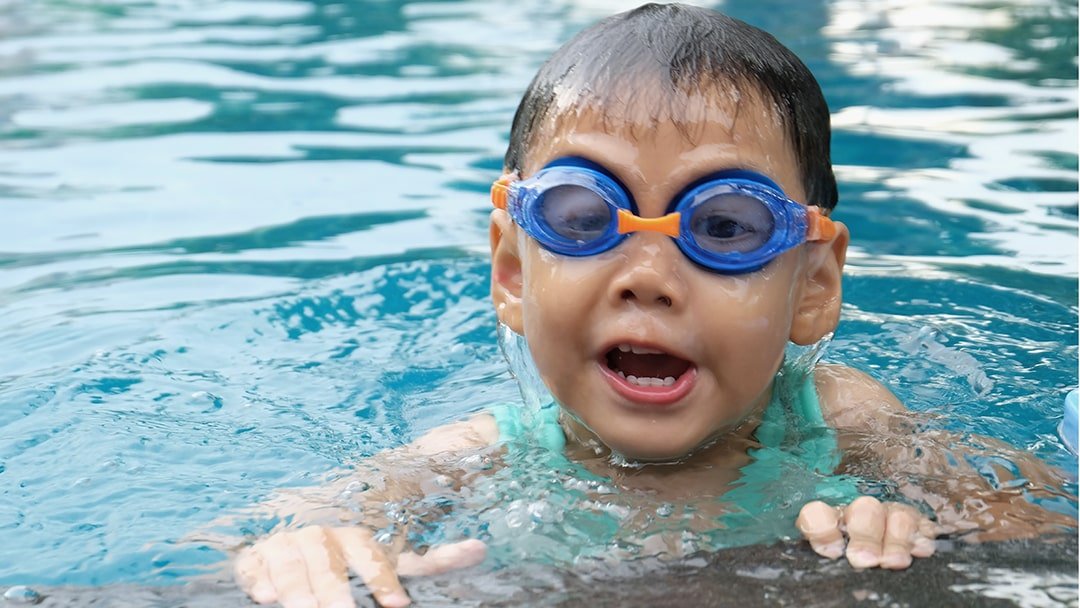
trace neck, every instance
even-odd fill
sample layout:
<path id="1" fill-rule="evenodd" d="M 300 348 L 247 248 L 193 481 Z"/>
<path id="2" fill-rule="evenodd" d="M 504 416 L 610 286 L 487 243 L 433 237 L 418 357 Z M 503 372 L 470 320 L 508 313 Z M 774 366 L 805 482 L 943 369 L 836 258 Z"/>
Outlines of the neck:
<path id="1" fill-rule="evenodd" d="M 608 472 L 594 471 L 602 475 L 620 472 L 645 471 L 673 473 L 681 469 L 735 469 L 747 463 L 747 450 L 759 446 L 753 435 L 760 424 L 762 413 L 771 399 L 771 385 L 750 413 L 733 426 L 714 433 L 685 453 L 673 458 L 661 460 L 640 459 L 617 452 L 606 445 L 602 439 L 578 419 L 565 409 L 561 409 L 559 421 L 567 440 L 566 449 L 568 457 L 586 464 L 591 469 L 600 466 Z"/>

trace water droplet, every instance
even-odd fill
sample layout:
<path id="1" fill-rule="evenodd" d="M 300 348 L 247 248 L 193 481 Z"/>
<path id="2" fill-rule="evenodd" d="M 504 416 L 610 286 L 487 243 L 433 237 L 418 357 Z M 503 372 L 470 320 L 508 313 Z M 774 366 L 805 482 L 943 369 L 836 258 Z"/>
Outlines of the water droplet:
<path id="1" fill-rule="evenodd" d="M 540 501 L 529 503 L 528 508 L 529 514 L 533 522 L 538 524 L 544 522 L 549 511 L 547 503 Z"/>
<path id="2" fill-rule="evenodd" d="M 670 517 L 674 512 L 674 506 L 670 503 L 663 503 L 657 507 L 656 512 L 659 517 Z"/>
<path id="3" fill-rule="evenodd" d="M 371 488 L 370 484 L 364 481 L 355 480 L 348 483 L 345 490 L 351 493 L 361 492 L 365 492 Z"/>
<path id="4" fill-rule="evenodd" d="M 462 467 L 474 470 L 489 470 L 493 468 L 493 462 L 491 458 L 477 454 L 476 454 L 465 457 L 458 462 Z"/>
<path id="5" fill-rule="evenodd" d="M 37 604 L 42 600 L 42 596 L 36 591 L 24 585 L 17 585 L 9 588 L 3 595 L 4 601 L 20 604 Z"/>
<path id="6" fill-rule="evenodd" d="M 393 503 L 389 503 L 387 506 L 386 515 L 389 520 L 400 523 L 406 523 L 408 519 L 408 512 L 403 506 Z"/>
<path id="7" fill-rule="evenodd" d="M 506 517 L 506 524 L 511 529 L 517 529 L 523 527 L 526 521 L 526 516 L 520 508 L 509 508 Z"/>
<path id="8" fill-rule="evenodd" d="M 207 391 L 197 391 L 190 394 L 189 399 L 189 403 L 194 407 L 205 407 L 202 413 L 208 413 L 213 411 L 222 409 L 223 405 L 223 398 Z"/>

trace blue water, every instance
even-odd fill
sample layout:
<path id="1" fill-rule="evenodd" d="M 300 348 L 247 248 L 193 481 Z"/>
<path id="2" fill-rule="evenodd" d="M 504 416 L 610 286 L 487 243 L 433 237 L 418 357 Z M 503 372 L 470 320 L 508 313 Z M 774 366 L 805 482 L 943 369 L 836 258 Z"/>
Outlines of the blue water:
<path id="1" fill-rule="evenodd" d="M 516 100 L 545 56 L 582 26 L 633 4 L 606 0 L 403 2 L 44 0 L 0 5 L 0 495 L 0 584 L 167 583 L 212 568 L 220 553 L 183 540 L 215 518 L 261 500 L 278 488 L 320 485 L 332 471 L 488 406 L 521 398 L 499 353 L 487 290 L 487 184 L 498 174 Z M 1056 435 L 1064 395 L 1077 384 L 1077 6 L 1059 1 L 876 3 L 734 0 L 721 4 L 728 13 L 767 28 L 804 58 L 820 78 L 834 113 L 834 158 L 842 196 L 836 214 L 854 234 L 845 286 L 844 320 L 825 358 L 865 369 L 886 383 L 914 410 L 944 415 L 946 428 L 995 436 L 1075 474 L 1076 462 Z"/>

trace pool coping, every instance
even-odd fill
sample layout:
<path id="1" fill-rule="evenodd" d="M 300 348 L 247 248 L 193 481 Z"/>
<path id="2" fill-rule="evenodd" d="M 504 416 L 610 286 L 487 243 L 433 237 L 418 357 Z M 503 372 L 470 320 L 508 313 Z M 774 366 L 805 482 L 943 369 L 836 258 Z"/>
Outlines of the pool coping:
<path id="1" fill-rule="evenodd" d="M 571 570 L 528 564 L 495 570 L 481 568 L 404 581 L 416 607 L 461 606 L 492 607 L 529 606 L 651 607 L 656 606 L 795 606 L 802 608 L 853 606 L 1078 606 L 1077 539 L 1068 536 L 1051 539 L 974 544 L 939 541 L 939 552 L 902 571 L 854 570 L 842 561 L 833 562 L 814 555 L 803 542 L 734 548 L 675 561 L 643 560 L 616 562 Z M 169 586 L 121 584 L 98 587 L 33 587 L 41 596 L 39 607 L 103 606 L 121 608 L 202 608 L 253 605 L 225 575 Z M 354 594 L 360 607 L 376 606 L 370 596 L 354 579 Z M 17 606 L 16 602 L 0 601 L 0 606 Z"/>

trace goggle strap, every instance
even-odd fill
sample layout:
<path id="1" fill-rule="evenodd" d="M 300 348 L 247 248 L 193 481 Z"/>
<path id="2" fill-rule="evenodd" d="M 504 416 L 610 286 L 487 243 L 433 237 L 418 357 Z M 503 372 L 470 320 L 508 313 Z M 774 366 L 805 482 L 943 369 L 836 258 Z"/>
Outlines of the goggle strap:
<path id="1" fill-rule="evenodd" d="M 506 210 L 510 193 L 510 184 L 516 180 L 515 174 L 505 174 L 494 182 L 491 188 L 490 195 L 491 201 L 494 207 L 501 210 Z"/>
<path id="2" fill-rule="evenodd" d="M 819 207 L 811 206 L 807 208 L 807 231 L 806 240 L 812 242 L 832 240 L 836 235 L 837 230 L 833 221 L 822 213 Z"/>
<path id="3" fill-rule="evenodd" d="M 619 234 L 626 234 L 632 232 L 645 231 L 658 232 L 674 238 L 678 237 L 680 233 L 680 220 L 681 214 L 677 211 L 658 218 L 644 218 L 637 216 L 625 209 L 618 209 L 617 214 L 618 223 L 617 228 Z"/>

